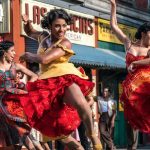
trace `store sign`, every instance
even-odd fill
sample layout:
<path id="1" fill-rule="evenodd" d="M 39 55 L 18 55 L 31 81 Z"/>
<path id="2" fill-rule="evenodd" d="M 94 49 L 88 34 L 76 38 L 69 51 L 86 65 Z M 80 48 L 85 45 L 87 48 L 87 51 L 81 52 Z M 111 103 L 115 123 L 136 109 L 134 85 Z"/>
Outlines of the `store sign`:
<path id="1" fill-rule="evenodd" d="M 98 30 L 98 40 L 108 42 L 110 42 L 118 44 L 122 44 L 122 43 L 115 35 L 111 29 L 110 25 L 110 21 L 102 19 L 98 19 L 98 25 L 99 23 Z M 119 28 L 133 41 L 135 41 L 135 37 L 134 37 L 137 30 L 136 28 L 128 26 L 122 24 L 118 24 Z"/>
<path id="2" fill-rule="evenodd" d="M 1 3 L 0 5 L 0 22 L 2 22 L 3 16 L 3 8 Z"/>
<path id="3" fill-rule="evenodd" d="M 73 24 L 69 26 L 68 25 L 68 30 L 66 34 L 66 36 L 72 43 L 95 47 L 95 31 L 94 16 L 89 15 L 73 11 L 69 10 L 66 9 L 67 12 L 72 15 L 73 20 Z M 51 9 L 53 9 L 57 7 L 52 5 L 51 5 L 35 1 L 31 0 L 22 0 L 21 3 L 21 8 L 22 6 L 21 13 L 22 14 L 26 14 L 30 17 L 28 18 L 33 21 L 32 23 L 33 27 L 37 30 L 42 31 L 42 29 L 40 25 L 40 21 L 46 12 L 47 12 Z M 25 35 L 25 34 L 22 26 L 22 34 Z"/>

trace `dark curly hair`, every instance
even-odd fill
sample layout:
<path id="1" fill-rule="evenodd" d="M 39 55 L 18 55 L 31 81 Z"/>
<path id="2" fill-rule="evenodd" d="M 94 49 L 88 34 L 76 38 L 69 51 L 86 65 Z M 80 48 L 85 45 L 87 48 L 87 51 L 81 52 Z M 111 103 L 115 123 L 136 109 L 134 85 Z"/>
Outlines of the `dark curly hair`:
<path id="1" fill-rule="evenodd" d="M 3 41 L 1 42 L 0 43 L 0 56 L 1 58 L 4 54 L 4 52 L 7 52 L 10 47 L 14 46 L 14 43 L 10 41 Z"/>
<path id="2" fill-rule="evenodd" d="M 68 25 L 70 25 L 72 22 L 72 18 L 71 17 L 65 10 L 61 9 L 53 9 L 51 10 L 45 15 L 41 21 L 41 27 L 44 29 L 49 29 L 49 26 L 51 26 L 53 21 L 59 18 L 61 18 L 65 20 Z"/>
<path id="3" fill-rule="evenodd" d="M 142 31 L 144 33 L 148 33 L 146 32 L 150 31 L 150 22 L 147 22 L 145 23 L 139 27 L 135 35 L 135 38 L 140 40 L 142 37 Z"/>

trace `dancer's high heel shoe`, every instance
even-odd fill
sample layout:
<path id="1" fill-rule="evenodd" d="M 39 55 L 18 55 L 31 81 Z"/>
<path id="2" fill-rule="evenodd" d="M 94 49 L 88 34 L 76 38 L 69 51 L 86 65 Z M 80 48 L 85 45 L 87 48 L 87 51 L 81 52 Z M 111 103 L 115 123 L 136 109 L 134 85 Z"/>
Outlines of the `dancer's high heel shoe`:
<path id="1" fill-rule="evenodd" d="M 95 144 L 97 145 L 93 145 L 93 150 L 103 150 L 102 145 L 103 144 Z"/>

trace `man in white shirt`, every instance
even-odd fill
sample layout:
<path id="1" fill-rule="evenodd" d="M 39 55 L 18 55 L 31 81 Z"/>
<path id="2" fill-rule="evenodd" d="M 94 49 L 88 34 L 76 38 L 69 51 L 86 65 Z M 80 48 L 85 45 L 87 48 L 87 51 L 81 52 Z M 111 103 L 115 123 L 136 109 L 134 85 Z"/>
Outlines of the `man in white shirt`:
<path id="1" fill-rule="evenodd" d="M 105 145 L 106 143 L 106 148 L 109 150 L 113 150 L 114 148 L 113 139 L 112 141 L 114 126 L 116 114 L 116 110 L 117 104 L 116 106 L 116 101 L 114 101 L 111 97 L 111 92 L 109 88 L 107 86 L 106 89 L 105 87 L 103 91 L 103 95 L 102 97 L 98 97 L 98 109 L 100 116 L 99 122 L 99 126 L 101 138 L 102 143 L 103 147 L 104 150 Z"/>

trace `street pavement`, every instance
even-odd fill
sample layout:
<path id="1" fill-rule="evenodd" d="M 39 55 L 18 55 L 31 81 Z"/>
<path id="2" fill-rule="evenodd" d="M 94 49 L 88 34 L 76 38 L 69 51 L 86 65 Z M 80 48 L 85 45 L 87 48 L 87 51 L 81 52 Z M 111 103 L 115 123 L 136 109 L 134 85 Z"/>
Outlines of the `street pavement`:
<path id="1" fill-rule="evenodd" d="M 136 149 L 139 150 L 150 150 L 150 145 L 145 145 L 147 146 L 140 146 Z M 125 148 L 117 148 L 117 150 L 128 150 Z"/>

